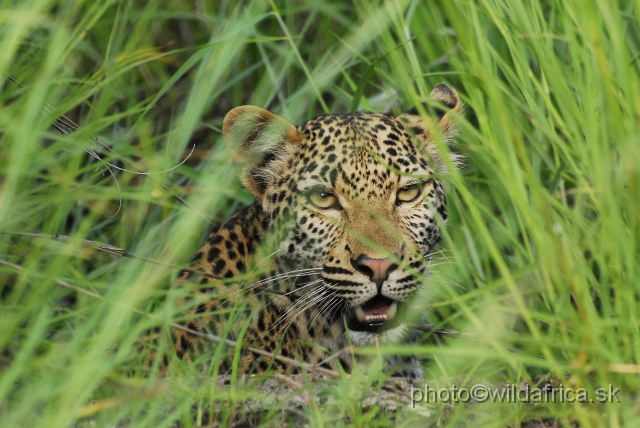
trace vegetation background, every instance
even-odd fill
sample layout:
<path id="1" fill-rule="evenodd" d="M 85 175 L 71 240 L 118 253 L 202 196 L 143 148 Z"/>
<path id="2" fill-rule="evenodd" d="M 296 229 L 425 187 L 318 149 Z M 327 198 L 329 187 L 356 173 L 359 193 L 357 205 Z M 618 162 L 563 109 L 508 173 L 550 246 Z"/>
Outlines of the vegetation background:
<path id="1" fill-rule="evenodd" d="M 291 410 L 314 426 L 413 424 L 458 425 L 474 420 L 474 426 L 514 426 L 531 419 L 554 418 L 565 426 L 638 426 L 640 422 L 640 259 L 640 24 L 640 1 L 604 0 L 518 0 L 262 1 L 6 0 L 0 4 L 0 427 L 132 426 L 198 426 L 213 416 L 222 426 L 233 423 L 244 399 L 264 400 L 238 382 L 223 390 L 201 377 L 196 366 L 175 365 L 166 379 L 145 372 L 141 359 L 155 349 L 147 345 L 141 352 L 135 342 L 152 328 L 180 321 L 179 292 L 169 289 L 179 269 L 96 251 L 78 244 L 15 233 L 58 234 L 110 244 L 140 256 L 179 266 L 187 262 L 210 228 L 203 217 L 217 223 L 252 199 L 239 185 L 219 133 L 225 112 L 244 103 L 268 108 L 295 124 L 320 113 L 365 110 L 398 112 L 424 100 L 434 84 L 444 80 L 459 91 L 467 107 L 457 150 L 466 156 L 466 167 L 447 176 L 450 220 L 440 256 L 426 285 L 430 294 L 419 301 L 437 325 L 473 334 L 479 342 L 425 336 L 423 344 L 410 350 L 424 356 L 426 377 L 432 386 L 451 386 L 451 378 L 516 383 L 540 374 L 572 375 L 565 387 L 619 388 L 619 402 L 482 404 L 442 403 L 391 413 L 378 406 L 362 407 L 361 396 L 380 374 L 364 374 L 358 381 L 341 379 L 326 384 L 326 404 Z M 270 402 L 260 420 L 266 424 L 282 424 L 284 403 Z M 51 124 L 64 113 L 81 127 L 67 137 L 57 133 Z M 162 337 L 156 351 L 171 358 L 169 338 Z M 171 193 L 185 197 L 191 209 L 176 202 Z M 115 168 L 153 172 L 149 177 Z M 91 139 L 94 134 L 112 150 L 107 150 Z"/>

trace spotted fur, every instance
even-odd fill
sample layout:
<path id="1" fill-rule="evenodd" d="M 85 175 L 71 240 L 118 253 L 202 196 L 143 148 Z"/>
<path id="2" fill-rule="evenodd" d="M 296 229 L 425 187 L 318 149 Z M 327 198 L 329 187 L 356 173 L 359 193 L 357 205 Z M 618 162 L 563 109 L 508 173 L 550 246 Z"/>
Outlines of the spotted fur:
<path id="1" fill-rule="evenodd" d="M 430 96 L 441 105 L 424 119 L 415 108 L 399 116 L 363 112 L 319 116 L 296 127 L 270 112 L 253 106 L 238 107 L 226 115 L 222 133 L 240 168 L 243 185 L 255 196 L 255 201 L 212 232 L 193 259 L 191 268 L 207 273 L 203 275 L 183 271 L 177 285 L 195 284 L 190 297 L 196 300 L 187 324 L 190 328 L 241 340 L 251 346 L 315 364 L 349 344 L 364 346 L 379 342 L 388 344 L 410 342 L 411 336 L 405 317 L 406 306 L 418 288 L 424 286 L 427 263 L 441 238 L 440 227 L 447 219 L 444 190 L 438 176 L 445 171 L 445 163 L 434 141 L 452 142 L 455 135 L 454 113 L 462 113 L 462 104 L 455 90 L 440 82 Z M 174 331 L 177 354 L 187 362 L 203 352 L 210 352 L 212 344 L 181 330 Z M 263 372 L 271 368 L 284 373 L 295 368 L 245 350 L 239 368 L 244 372 Z M 330 367 L 342 366 L 347 369 L 353 364 L 353 356 L 344 355 L 325 364 Z M 419 364 L 412 359 L 406 373 L 419 377 Z"/>

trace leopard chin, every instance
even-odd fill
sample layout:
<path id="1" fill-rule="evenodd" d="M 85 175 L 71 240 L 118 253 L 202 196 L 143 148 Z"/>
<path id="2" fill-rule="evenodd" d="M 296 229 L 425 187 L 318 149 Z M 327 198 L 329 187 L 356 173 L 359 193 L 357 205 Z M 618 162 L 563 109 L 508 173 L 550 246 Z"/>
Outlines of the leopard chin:
<path id="1" fill-rule="evenodd" d="M 382 344 L 393 344 L 402 343 L 407 336 L 410 330 L 408 326 L 404 323 L 400 323 L 394 327 L 379 333 L 370 331 L 363 331 L 347 330 L 345 333 L 345 340 L 355 346 L 373 346 L 379 343 Z"/>

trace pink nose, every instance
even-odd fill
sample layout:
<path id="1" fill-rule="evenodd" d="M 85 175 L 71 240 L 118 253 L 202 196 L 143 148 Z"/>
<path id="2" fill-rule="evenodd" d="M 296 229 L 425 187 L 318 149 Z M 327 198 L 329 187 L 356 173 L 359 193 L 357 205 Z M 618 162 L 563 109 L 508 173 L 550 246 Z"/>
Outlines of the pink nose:
<path id="1" fill-rule="evenodd" d="M 398 267 L 389 258 L 377 259 L 370 258 L 364 255 L 360 255 L 356 261 L 350 261 L 355 269 L 367 276 L 377 285 L 377 287 L 379 292 L 385 280 L 387 280 L 390 273 Z"/>

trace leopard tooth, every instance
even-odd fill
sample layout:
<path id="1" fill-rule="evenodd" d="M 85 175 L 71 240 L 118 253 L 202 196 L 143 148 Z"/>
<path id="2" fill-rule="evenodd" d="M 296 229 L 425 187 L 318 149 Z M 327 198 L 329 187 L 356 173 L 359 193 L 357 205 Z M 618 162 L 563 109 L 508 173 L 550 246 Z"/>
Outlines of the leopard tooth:
<path id="1" fill-rule="evenodd" d="M 394 301 L 388 308 L 387 313 L 388 320 L 389 320 L 393 319 L 396 313 L 397 309 L 397 302 Z"/>
<path id="2" fill-rule="evenodd" d="M 365 318 L 365 313 L 361 305 L 359 305 L 355 307 L 356 316 L 359 322 L 364 322 Z"/>

